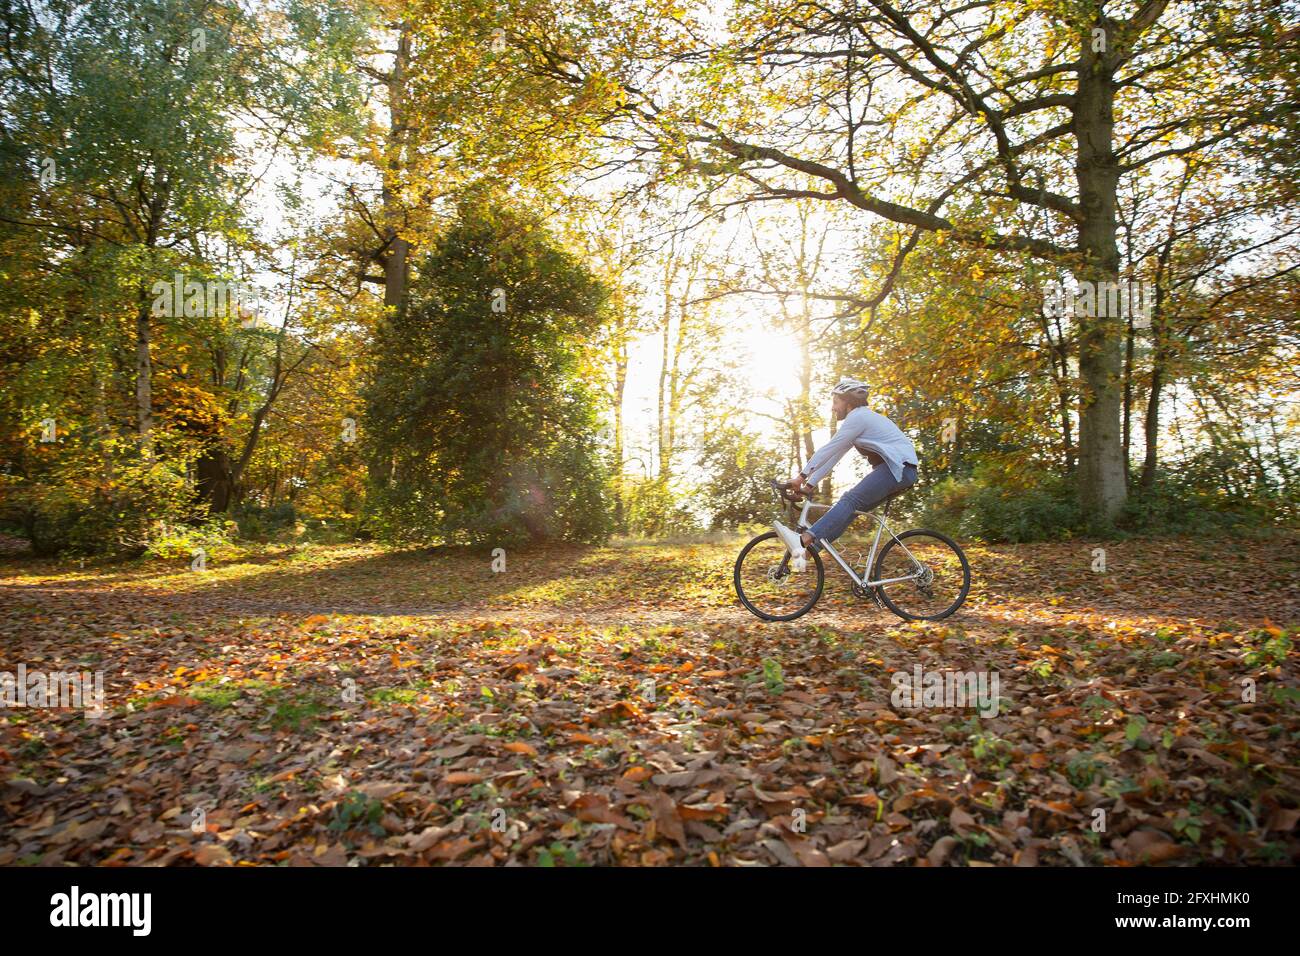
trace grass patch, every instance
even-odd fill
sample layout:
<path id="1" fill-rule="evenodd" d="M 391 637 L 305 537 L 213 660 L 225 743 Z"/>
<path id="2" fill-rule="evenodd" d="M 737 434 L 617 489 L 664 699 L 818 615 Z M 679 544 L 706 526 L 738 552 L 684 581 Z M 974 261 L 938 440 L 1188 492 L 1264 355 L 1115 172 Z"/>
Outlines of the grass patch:
<path id="1" fill-rule="evenodd" d="M 219 709 L 228 708 L 247 692 L 269 690 L 272 686 L 263 681 L 250 679 L 237 681 L 207 681 L 194 684 L 187 690 L 187 694 L 209 706 Z"/>
<path id="2" fill-rule="evenodd" d="M 277 687 L 266 695 L 271 706 L 270 715 L 271 726 L 278 730 L 290 730 L 296 732 L 306 732 L 315 727 L 321 715 L 331 710 L 318 691 L 305 691 L 291 692 Z"/>

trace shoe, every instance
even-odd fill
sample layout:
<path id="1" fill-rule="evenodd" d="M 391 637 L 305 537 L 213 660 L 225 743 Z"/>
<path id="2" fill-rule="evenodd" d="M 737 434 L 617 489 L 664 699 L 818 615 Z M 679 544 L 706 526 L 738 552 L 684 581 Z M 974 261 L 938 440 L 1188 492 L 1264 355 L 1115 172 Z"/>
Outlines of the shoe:
<path id="1" fill-rule="evenodd" d="M 774 522 L 772 527 L 791 555 L 791 569 L 796 572 L 802 572 L 806 570 L 807 562 L 805 554 L 806 550 L 801 538 L 800 534 L 790 529 L 779 522 Z"/>

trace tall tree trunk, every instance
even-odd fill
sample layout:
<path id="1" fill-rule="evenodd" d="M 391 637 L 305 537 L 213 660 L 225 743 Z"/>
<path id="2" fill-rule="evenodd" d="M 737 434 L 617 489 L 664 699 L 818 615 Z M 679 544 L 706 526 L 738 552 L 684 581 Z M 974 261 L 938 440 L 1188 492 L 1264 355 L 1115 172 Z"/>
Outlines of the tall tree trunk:
<path id="1" fill-rule="evenodd" d="M 1069 352 L 1059 314 L 1054 314 L 1050 325 L 1046 315 L 1040 316 L 1040 326 L 1048 346 L 1049 361 L 1056 395 L 1056 404 L 1062 443 L 1062 459 L 1065 474 L 1073 476 L 1075 469 L 1075 454 L 1071 417 L 1073 404 L 1070 383 Z M 1055 336 L 1052 332 L 1055 325 Z"/>
<path id="2" fill-rule="evenodd" d="M 614 395 L 614 472 L 615 494 L 615 522 L 619 531 L 623 532 L 625 519 L 624 506 L 623 468 L 625 455 L 624 448 L 624 427 L 623 406 L 628 370 L 627 334 L 624 317 L 620 311 L 617 318 L 617 342 L 615 350 Z"/>
<path id="3" fill-rule="evenodd" d="M 1162 389 L 1167 383 L 1170 354 L 1165 328 L 1167 290 L 1167 276 L 1177 235 L 1176 217 L 1171 217 L 1166 238 L 1157 259 L 1154 288 L 1154 301 L 1151 309 L 1152 375 L 1144 423 L 1144 460 L 1139 485 L 1144 491 L 1154 487 L 1158 458 L 1159 411 Z M 1175 211 L 1179 208 L 1191 177 L 1191 168 L 1187 165 L 1179 191 Z"/>
<path id="4" fill-rule="evenodd" d="M 1082 214 L 1077 246 L 1084 259 L 1081 278 L 1095 283 L 1118 282 L 1120 256 L 1117 243 L 1117 192 L 1120 170 L 1113 143 L 1114 69 L 1107 54 L 1094 53 L 1085 39 L 1080 57 L 1077 101 L 1072 120 L 1077 147 L 1075 171 Z M 1084 391 L 1080 398 L 1078 491 L 1084 515 L 1102 526 L 1112 523 L 1126 501 L 1126 481 L 1120 427 L 1121 326 L 1115 317 L 1079 316 L 1079 367 Z"/>
<path id="5" fill-rule="evenodd" d="M 794 421 L 794 416 L 791 414 L 790 419 L 791 427 L 789 433 L 789 442 L 788 447 L 789 451 L 790 463 L 788 470 L 793 473 L 795 468 L 799 467 L 800 459 L 800 437 L 797 425 Z"/>
<path id="6" fill-rule="evenodd" d="M 1144 460 L 1139 486 L 1146 491 L 1154 486 L 1157 466 L 1157 445 L 1159 429 L 1159 412 L 1161 391 L 1164 384 L 1165 370 L 1165 360 L 1161 349 L 1157 348 L 1153 353 L 1153 362 L 1151 382 L 1144 422 Z"/>
<path id="7" fill-rule="evenodd" d="M 662 333 L 661 366 L 659 377 L 657 412 L 657 428 L 659 463 L 658 476 L 666 479 L 671 468 L 671 451 L 668 447 L 666 428 L 667 408 L 667 380 L 669 372 L 669 346 L 671 319 L 668 307 L 668 294 L 665 293 L 665 304 L 664 323 Z"/>
<path id="8" fill-rule="evenodd" d="M 141 289 L 141 300 L 136 319 L 136 351 L 135 355 L 137 426 L 142 451 L 147 459 L 152 459 L 154 454 L 153 434 L 152 369 L 150 350 L 151 337 L 150 318 L 150 301 Z"/>
<path id="9" fill-rule="evenodd" d="M 821 485 L 820 493 L 825 501 L 829 501 L 833 496 L 833 481 L 832 474 L 828 472 Z M 833 410 L 828 413 L 828 424 L 830 436 L 833 437 L 837 430 L 838 422 Z"/>
<path id="10" fill-rule="evenodd" d="M 136 353 L 135 358 L 137 419 L 141 450 L 146 459 L 152 461 L 154 457 L 152 376 L 150 319 L 152 308 L 151 284 L 139 287 L 139 307 L 136 318 Z M 151 266 L 156 262 L 153 253 L 159 242 L 164 216 L 169 205 L 171 184 L 169 177 L 163 172 L 154 177 L 152 192 L 147 204 L 143 241 L 146 251 L 146 260 Z M 182 309 L 179 303 L 173 303 L 173 310 Z"/>
<path id="11" fill-rule="evenodd" d="M 303 364 L 305 355 L 286 368 L 284 354 L 288 333 L 290 310 L 286 307 L 285 319 L 278 332 L 266 393 L 261 404 L 253 412 L 249 429 L 237 458 L 232 458 L 218 436 L 210 442 L 199 461 L 199 486 L 213 513 L 223 513 L 243 498 L 243 478 L 262 436 L 263 425 L 267 420 L 290 375 Z M 246 362 L 241 358 L 239 375 L 236 380 L 236 387 L 242 385 Z M 224 370 L 224 357 L 218 355 L 215 362 L 219 370 Z"/>
<path id="12" fill-rule="evenodd" d="M 103 369 L 100 363 L 96 362 L 94 374 L 94 416 L 102 466 L 101 473 L 105 481 L 112 481 L 115 472 L 112 442 L 113 430 L 109 422 L 107 406 L 107 388 Z"/>
<path id="13" fill-rule="evenodd" d="M 811 379 L 812 375 L 811 341 L 812 337 L 810 311 L 805 287 L 803 298 L 800 331 L 800 381 L 799 416 L 806 462 L 815 452 L 812 430 Z"/>
<path id="14" fill-rule="evenodd" d="M 679 317 L 675 339 L 673 343 L 671 364 L 668 381 L 668 402 L 666 420 L 667 443 L 664 454 L 664 476 L 669 477 L 675 464 L 675 457 L 682 405 L 685 393 L 694 375 L 688 371 L 684 376 L 682 369 L 682 357 L 690 322 L 687 307 L 691 287 L 689 281 L 679 303 Z"/>
<path id="15" fill-rule="evenodd" d="M 411 43 L 409 27 L 401 23 L 392 69 L 387 80 L 390 121 L 387 147 L 388 153 L 383 176 L 382 200 L 385 223 L 385 248 L 383 256 L 385 307 L 400 311 L 404 307 L 409 275 L 409 242 L 398 233 L 404 217 L 399 197 L 399 191 L 404 173 L 406 133 L 405 94 Z"/>
<path id="16" fill-rule="evenodd" d="M 670 247 L 664 263 L 662 316 L 661 360 L 657 394 L 657 414 L 658 476 L 666 479 L 671 469 L 671 453 L 666 428 L 668 395 L 667 382 L 669 373 L 671 328 L 673 305 L 672 285 L 678 266 L 675 247 Z"/>
<path id="17" fill-rule="evenodd" d="M 1127 318 L 1124 351 L 1122 427 L 1122 452 L 1127 483 L 1130 458 L 1133 393 L 1135 334 L 1132 315 Z"/>
<path id="18" fill-rule="evenodd" d="M 1061 425 L 1065 471 L 1067 475 L 1074 475 L 1076 461 L 1074 451 L 1071 418 L 1071 406 L 1068 396 L 1063 389 L 1058 398 L 1058 408 Z"/>
<path id="19" fill-rule="evenodd" d="M 197 482 L 197 489 L 200 496 L 208 505 L 210 514 L 221 514 L 226 512 L 234 502 L 234 481 L 231 461 L 223 444 L 219 437 L 210 441 L 196 462 Z"/>

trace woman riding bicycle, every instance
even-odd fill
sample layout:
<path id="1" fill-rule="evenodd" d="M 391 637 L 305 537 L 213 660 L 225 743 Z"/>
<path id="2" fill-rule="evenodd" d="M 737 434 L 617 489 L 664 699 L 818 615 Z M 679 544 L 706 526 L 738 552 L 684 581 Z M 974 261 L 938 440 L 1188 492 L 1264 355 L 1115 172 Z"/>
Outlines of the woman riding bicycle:
<path id="1" fill-rule="evenodd" d="M 844 377 L 832 390 L 832 409 L 836 420 L 842 423 L 830 440 L 817 450 L 798 474 L 783 486 L 795 494 L 811 496 L 817 483 L 825 477 L 850 447 L 855 447 L 873 463 L 873 470 L 801 535 L 778 522 L 772 526 L 791 554 L 795 570 L 801 570 L 807 550 L 818 550 L 821 541 L 834 541 L 843 533 L 858 511 L 869 511 L 886 499 L 912 486 L 917 480 L 918 458 L 912 441 L 888 418 L 867 408 L 868 387 L 865 382 Z"/>

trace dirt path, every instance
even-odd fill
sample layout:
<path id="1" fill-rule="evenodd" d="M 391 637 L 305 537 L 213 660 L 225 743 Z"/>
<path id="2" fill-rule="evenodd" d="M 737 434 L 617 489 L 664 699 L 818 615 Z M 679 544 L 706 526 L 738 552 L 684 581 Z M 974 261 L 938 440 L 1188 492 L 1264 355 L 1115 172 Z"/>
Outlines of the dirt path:
<path id="1" fill-rule="evenodd" d="M 742 608 L 669 608 L 587 607 L 566 611 L 543 607 L 512 607 L 470 602 L 435 605 L 380 605 L 360 603 L 248 598 L 202 594 L 177 595 L 149 589 L 109 588 L 56 588 L 33 585 L 0 585 L 0 601 L 44 599 L 70 607 L 93 607 L 104 610 L 137 608 L 146 603 L 158 613 L 198 613 L 236 617 L 290 615 L 295 616 L 334 615 L 350 617 L 405 617 L 440 620 L 570 623 L 575 624 L 635 624 L 664 625 L 693 623 L 761 623 Z M 844 612 L 831 610 L 828 615 L 840 621 L 849 617 Z"/>

